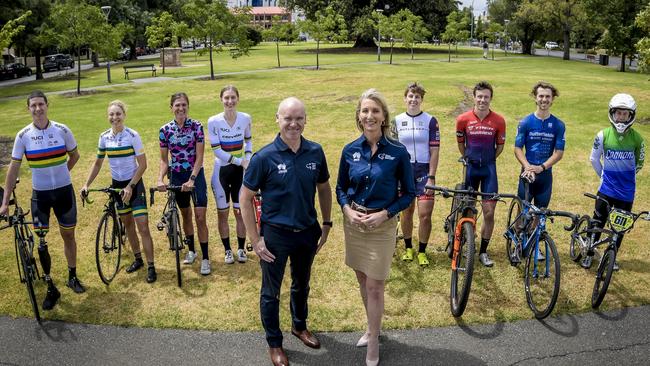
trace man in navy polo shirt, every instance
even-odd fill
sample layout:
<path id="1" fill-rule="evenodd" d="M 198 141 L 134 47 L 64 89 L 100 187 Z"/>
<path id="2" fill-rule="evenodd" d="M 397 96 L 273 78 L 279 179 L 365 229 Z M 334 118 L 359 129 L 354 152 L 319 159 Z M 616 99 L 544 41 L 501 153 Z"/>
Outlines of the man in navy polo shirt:
<path id="1" fill-rule="evenodd" d="M 265 330 L 271 359 L 274 365 L 288 365 L 288 359 L 282 347 L 283 336 L 279 326 L 279 302 L 281 285 L 287 261 L 290 260 L 292 282 L 290 306 L 292 318 L 292 333 L 306 345 L 313 348 L 320 348 L 320 342 L 307 328 L 309 284 L 312 264 L 315 256 L 327 239 L 332 224 L 330 220 L 332 200 L 326 159 L 321 146 L 302 137 L 306 119 L 305 105 L 294 96 L 280 102 L 276 116 L 280 131 L 273 142 L 265 146 L 253 155 L 245 172 L 243 184 L 240 193 L 240 207 L 248 235 L 253 244 L 255 252 L 261 260 L 262 282 L 260 297 L 260 310 L 262 323 Z M 252 198 L 259 189 L 262 196 L 261 233 L 257 232 Z M 314 199 L 317 190 L 323 222 L 321 226 L 318 222 Z"/>

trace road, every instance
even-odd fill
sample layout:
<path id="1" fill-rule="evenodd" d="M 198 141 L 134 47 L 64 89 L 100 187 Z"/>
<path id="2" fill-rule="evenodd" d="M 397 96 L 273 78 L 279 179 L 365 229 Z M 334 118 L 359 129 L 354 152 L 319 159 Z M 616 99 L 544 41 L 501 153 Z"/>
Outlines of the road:
<path id="1" fill-rule="evenodd" d="M 650 358 L 650 305 L 601 313 L 562 316 L 544 321 L 528 320 L 511 323 L 499 323 L 484 325 L 466 325 L 461 320 L 457 326 L 426 329 L 383 331 L 380 341 L 381 365 L 569 365 L 584 364 L 647 365 Z M 0 316 L 0 365 L 7 365 L 205 365 L 265 365 L 269 363 L 263 332 L 220 332 L 168 329 L 131 328 L 46 321 L 41 325 L 30 319 L 12 319 Z M 362 333 L 339 333 L 331 332 L 317 333 L 323 345 L 319 350 L 308 349 L 289 333 L 285 332 L 284 346 L 292 365 L 362 365 L 366 350 L 353 346 Z"/>
<path id="2" fill-rule="evenodd" d="M 535 55 L 540 56 L 545 56 L 563 58 L 563 50 L 552 50 L 552 51 L 544 49 L 535 49 Z M 620 67 L 621 57 L 611 56 L 609 58 L 609 66 L 617 69 Z M 582 53 L 578 53 L 572 50 L 570 54 L 571 61 L 572 60 L 586 61 L 586 55 Z M 637 66 L 637 59 L 633 60 L 631 66 L 630 65 L 629 58 L 626 58 L 626 70 L 629 69 L 636 70 Z M 598 63 L 598 56 L 596 56 L 595 63 Z"/>

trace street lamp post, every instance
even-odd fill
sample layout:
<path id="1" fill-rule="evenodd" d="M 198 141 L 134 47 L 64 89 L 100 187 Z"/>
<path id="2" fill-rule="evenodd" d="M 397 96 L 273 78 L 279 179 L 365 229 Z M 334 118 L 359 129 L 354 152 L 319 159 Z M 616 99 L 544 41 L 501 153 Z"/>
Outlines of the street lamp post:
<path id="1" fill-rule="evenodd" d="M 108 18 L 112 8 L 111 6 L 102 6 L 101 9 L 105 17 L 107 22 L 108 22 Z M 107 57 L 107 79 L 108 83 L 111 83 L 110 61 L 110 56 L 108 59 Z"/>
<path id="2" fill-rule="evenodd" d="M 508 19 L 504 19 L 505 26 L 504 29 L 504 46 L 505 56 L 507 56 L 508 39 L 507 36 L 507 28 L 510 20 Z"/>
<path id="3" fill-rule="evenodd" d="M 377 26 L 377 30 L 378 34 L 377 39 L 377 61 L 380 62 L 381 56 L 381 48 L 380 41 L 381 43 L 380 26 L 380 18 L 384 10 L 382 9 L 376 9 L 376 12 L 379 13 L 378 21 Z"/>

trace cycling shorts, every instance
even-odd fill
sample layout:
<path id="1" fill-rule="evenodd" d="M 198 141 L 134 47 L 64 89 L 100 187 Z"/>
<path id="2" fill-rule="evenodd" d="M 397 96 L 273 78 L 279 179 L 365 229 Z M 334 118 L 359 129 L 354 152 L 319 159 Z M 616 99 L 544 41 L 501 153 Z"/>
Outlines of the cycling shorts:
<path id="1" fill-rule="evenodd" d="M 429 173 L 429 163 L 412 163 L 411 165 L 413 170 L 415 182 L 416 194 L 418 201 L 423 200 L 434 200 L 434 195 L 425 195 L 425 186 L 427 182 Z"/>
<path id="2" fill-rule="evenodd" d="M 239 209 L 239 194 L 243 179 L 243 167 L 232 164 L 221 166 L 216 162 L 211 182 L 211 184 L 218 210 L 227 210 L 229 207 L 229 202 L 232 200 L 234 208 Z"/>
<path id="3" fill-rule="evenodd" d="M 486 193 L 498 193 L 498 181 L 496 169 L 496 163 L 491 163 L 483 165 L 468 163 L 466 171 L 466 176 L 465 178 L 466 186 L 471 187 L 475 190 Z"/>
<path id="4" fill-rule="evenodd" d="M 147 216 L 146 194 L 144 185 L 141 178 L 133 190 L 129 202 L 125 204 L 120 198 L 120 200 L 117 205 L 118 213 L 120 215 L 126 215 L 132 213 L 134 217 Z M 126 188 L 131 180 L 120 181 L 113 179 L 111 186 L 113 188 Z"/>
<path id="5" fill-rule="evenodd" d="M 72 184 L 69 185 L 51 190 L 41 191 L 33 190 L 31 204 L 32 216 L 34 224 L 34 231 L 38 234 L 45 235 L 49 230 L 49 226 L 50 210 L 53 209 L 61 230 L 74 230 L 77 221 L 76 198 Z"/>
<path id="6" fill-rule="evenodd" d="M 194 190 L 191 192 L 178 192 L 175 197 L 176 197 L 177 206 L 180 208 L 186 208 L 190 206 L 190 199 L 191 199 L 195 207 L 207 207 L 207 186 L 203 168 L 201 168 L 194 182 Z M 175 185 L 180 186 L 188 181 L 192 173 L 191 169 L 190 171 L 176 172 L 172 172 L 170 181 L 171 185 Z"/>
<path id="7" fill-rule="evenodd" d="M 541 173 L 536 175 L 535 181 L 533 183 L 529 183 L 529 188 L 528 201 L 532 203 L 539 208 L 547 208 L 550 202 L 552 191 L 552 184 L 553 182 L 552 171 L 546 170 Z M 525 187 L 523 179 L 520 179 L 518 189 L 518 197 L 525 200 Z"/>

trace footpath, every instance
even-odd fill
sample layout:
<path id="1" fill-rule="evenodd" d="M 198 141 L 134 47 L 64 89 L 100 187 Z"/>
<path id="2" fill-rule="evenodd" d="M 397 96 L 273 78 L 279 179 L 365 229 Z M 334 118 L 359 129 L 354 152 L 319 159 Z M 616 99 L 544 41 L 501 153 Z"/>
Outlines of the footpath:
<path id="1" fill-rule="evenodd" d="M 384 331 L 380 338 L 380 365 L 583 365 L 587 364 L 632 365 L 649 365 L 650 356 L 650 305 L 598 313 L 589 313 L 548 318 L 544 321 L 531 320 L 483 325 L 466 325 L 460 319 L 457 326 L 441 328 Z M 34 319 L 0 317 L 0 365 L 270 365 L 263 332 L 220 332 L 168 329 L 131 328 L 46 321 L 39 325 Z M 323 347 L 318 350 L 307 348 L 288 332 L 285 332 L 284 346 L 292 365 L 364 365 L 365 349 L 354 347 L 361 332 L 317 332 Z"/>

